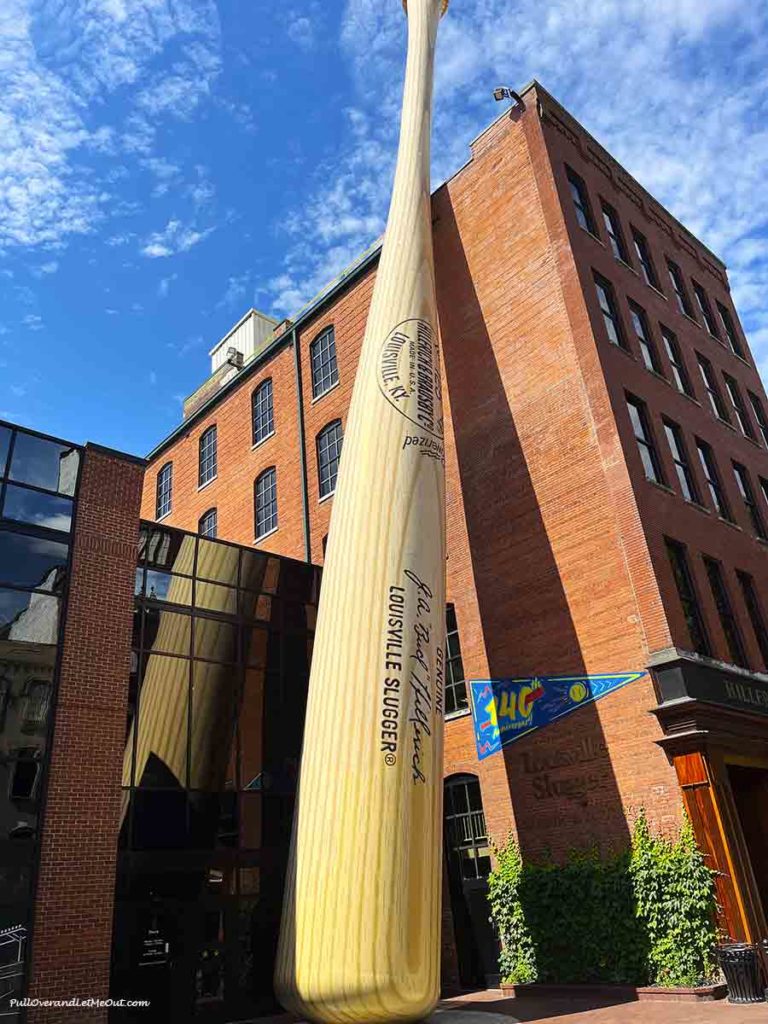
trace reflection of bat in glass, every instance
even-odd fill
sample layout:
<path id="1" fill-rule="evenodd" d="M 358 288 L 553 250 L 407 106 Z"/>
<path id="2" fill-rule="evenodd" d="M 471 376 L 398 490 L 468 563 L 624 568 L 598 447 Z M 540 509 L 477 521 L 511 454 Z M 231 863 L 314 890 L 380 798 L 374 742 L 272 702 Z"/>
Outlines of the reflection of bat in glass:
<path id="1" fill-rule="evenodd" d="M 442 782 L 442 723 L 445 658 L 445 521 L 443 432 L 431 224 L 429 147 L 434 53 L 438 22 L 448 0 L 407 0 L 409 39 L 399 150 L 390 213 L 348 419 L 326 557 L 312 665 L 298 799 L 275 978 L 277 994 L 286 1008 L 320 1022 L 417 1020 L 435 1007 L 439 986 Z"/>

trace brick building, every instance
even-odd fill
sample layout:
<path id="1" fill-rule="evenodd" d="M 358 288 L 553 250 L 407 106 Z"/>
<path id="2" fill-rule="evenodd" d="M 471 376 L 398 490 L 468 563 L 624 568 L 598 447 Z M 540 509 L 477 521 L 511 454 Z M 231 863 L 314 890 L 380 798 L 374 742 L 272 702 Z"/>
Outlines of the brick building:
<path id="1" fill-rule="evenodd" d="M 526 855 L 626 842 L 633 813 L 642 805 L 661 827 L 678 824 L 684 800 L 700 842 L 718 869 L 723 928 L 736 938 L 765 934 L 768 902 L 768 837 L 760 822 L 768 808 L 768 547 L 768 403 L 731 299 L 725 266 L 656 201 L 537 83 L 529 85 L 518 103 L 472 142 L 470 161 L 433 195 L 433 222 L 444 380 L 448 498 L 448 627 L 453 656 L 448 690 L 445 756 L 448 874 L 458 974 L 468 984 L 491 972 L 494 952 L 483 903 L 489 836 L 501 840 L 513 829 Z M 213 376 L 186 402 L 184 422 L 150 454 L 142 504 L 143 517 L 320 564 L 329 525 L 335 474 L 379 254 L 374 246 L 297 316 L 267 330 L 253 310 L 215 349 Z M 631 672 L 643 677 L 479 761 L 465 680 Z M 257 340 L 245 352 L 236 339 L 245 324 Z"/>

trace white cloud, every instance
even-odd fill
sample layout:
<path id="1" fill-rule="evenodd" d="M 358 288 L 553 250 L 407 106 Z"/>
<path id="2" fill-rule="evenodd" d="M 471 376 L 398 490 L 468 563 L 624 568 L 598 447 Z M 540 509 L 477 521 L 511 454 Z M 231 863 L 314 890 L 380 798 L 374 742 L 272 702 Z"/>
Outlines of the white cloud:
<path id="1" fill-rule="evenodd" d="M 549 0 L 544 8 L 519 0 L 476 0 L 471 4 L 453 4 L 441 24 L 437 54 L 433 143 L 433 183 L 437 185 L 468 160 L 470 140 L 500 112 L 490 95 L 495 84 L 521 86 L 535 76 L 678 218 L 728 263 L 735 299 L 760 360 L 768 364 L 768 316 L 764 313 L 768 254 L 768 7 L 727 0 Z M 275 310 L 291 313 L 378 235 L 386 215 L 396 143 L 407 26 L 399 4 L 370 0 L 347 0 L 340 37 L 342 52 L 351 71 L 355 92 L 344 137 L 329 164 L 319 167 L 293 217 L 280 223 L 287 242 L 284 265 L 266 287 Z"/>
<path id="2" fill-rule="evenodd" d="M 250 274 L 245 273 L 238 276 L 231 276 L 228 278 L 227 287 L 222 297 L 217 304 L 217 308 L 230 307 L 243 303 L 248 290 L 248 283 L 250 279 Z"/>
<path id="3" fill-rule="evenodd" d="M 178 273 L 173 273 L 163 278 L 162 277 L 159 283 L 157 291 L 158 297 L 162 298 L 166 298 L 169 293 L 171 284 L 178 278 Z"/>
<path id="4" fill-rule="evenodd" d="M 303 50 L 308 51 L 314 47 L 315 43 L 315 35 L 313 23 L 309 18 L 301 16 L 294 15 L 289 22 L 286 30 L 290 40 Z"/>
<path id="5" fill-rule="evenodd" d="M 43 329 L 45 325 L 44 324 L 43 319 L 40 315 L 29 313 L 22 320 L 22 324 L 30 330 L 37 331 Z"/>
<path id="6" fill-rule="evenodd" d="M 158 380 L 157 375 L 155 371 L 150 371 L 149 376 L 149 382 L 151 386 L 155 386 Z"/>
<path id="7" fill-rule="evenodd" d="M 101 180 L 87 160 L 88 154 L 114 154 L 121 149 L 150 158 L 159 116 L 189 117 L 198 101 L 209 93 L 220 66 L 219 21 L 214 0 L 1 0 L 0 5 L 0 247 L 56 245 L 72 235 L 88 233 L 117 210 L 108 189 L 115 175 L 106 169 Z M 128 113 L 123 127 L 100 123 L 104 100 L 119 89 Z M 163 72 L 154 70 L 159 56 L 181 41 L 185 57 Z"/>
<path id="8" fill-rule="evenodd" d="M 156 258 L 172 256 L 189 250 L 210 235 L 214 228 L 210 227 L 200 231 L 192 225 L 184 225 L 181 221 L 173 219 L 167 223 L 165 228 L 150 235 L 140 250 L 143 255 L 150 258 Z"/>

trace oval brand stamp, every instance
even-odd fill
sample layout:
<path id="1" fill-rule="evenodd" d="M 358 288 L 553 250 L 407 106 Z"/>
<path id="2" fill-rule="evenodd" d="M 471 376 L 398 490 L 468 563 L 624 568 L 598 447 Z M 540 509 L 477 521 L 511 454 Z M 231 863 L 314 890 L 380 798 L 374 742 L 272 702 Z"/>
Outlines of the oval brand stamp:
<path id="1" fill-rule="evenodd" d="M 443 424 L 439 354 L 435 332 L 428 320 L 413 318 L 401 322 L 389 333 L 382 346 L 377 369 L 379 387 L 386 400 L 408 420 L 437 439 L 443 439 Z"/>

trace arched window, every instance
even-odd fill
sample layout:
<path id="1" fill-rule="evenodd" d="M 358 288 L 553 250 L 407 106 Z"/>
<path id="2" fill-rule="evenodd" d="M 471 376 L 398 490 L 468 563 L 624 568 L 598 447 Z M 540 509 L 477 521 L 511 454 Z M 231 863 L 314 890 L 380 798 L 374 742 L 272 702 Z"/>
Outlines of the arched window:
<path id="1" fill-rule="evenodd" d="M 446 845 L 451 869 L 462 879 L 486 878 L 491 868 L 490 852 L 479 782 L 475 775 L 463 774 L 450 777 L 445 782 L 444 820 Z"/>
<path id="2" fill-rule="evenodd" d="M 198 533 L 203 537 L 216 538 L 217 534 L 217 508 L 212 508 L 205 512 L 198 522 Z"/>
<path id="3" fill-rule="evenodd" d="M 320 498 L 330 495 L 335 491 L 342 446 L 343 436 L 341 421 L 335 420 L 324 427 L 317 436 L 316 442 L 317 450 L 319 489 Z"/>
<path id="4" fill-rule="evenodd" d="M 157 477 L 156 488 L 156 519 L 160 519 L 169 514 L 172 508 L 172 484 L 173 468 L 172 463 L 168 462 L 160 470 Z"/>
<path id="5" fill-rule="evenodd" d="M 216 478 L 217 473 L 217 428 L 214 424 L 201 435 L 199 443 L 199 487 Z"/>
<path id="6" fill-rule="evenodd" d="M 276 485 L 276 467 L 270 467 L 262 472 L 256 480 L 254 488 L 255 523 L 255 535 L 257 539 L 264 536 L 277 528 L 278 524 L 277 494 Z"/>
<path id="7" fill-rule="evenodd" d="M 266 379 L 254 391 L 252 397 L 252 437 L 255 446 L 272 434 L 274 429 L 273 384 L 272 379 Z"/>
<path id="8" fill-rule="evenodd" d="M 446 670 L 445 693 L 445 713 L 449 714 L 466 709 L 468 705 L 468 700 L 458 627 L 454 605 L 449 603 L 446 607 Z"/>
<path id="9" fill-rule="evenodd" d="M 310 346 L 310 356 L 312 380 L 312 394 L 315 399 L 325 393 L 338 382 L 338 373 L 334 327 L 330 326 L 321 332 Z"/>

